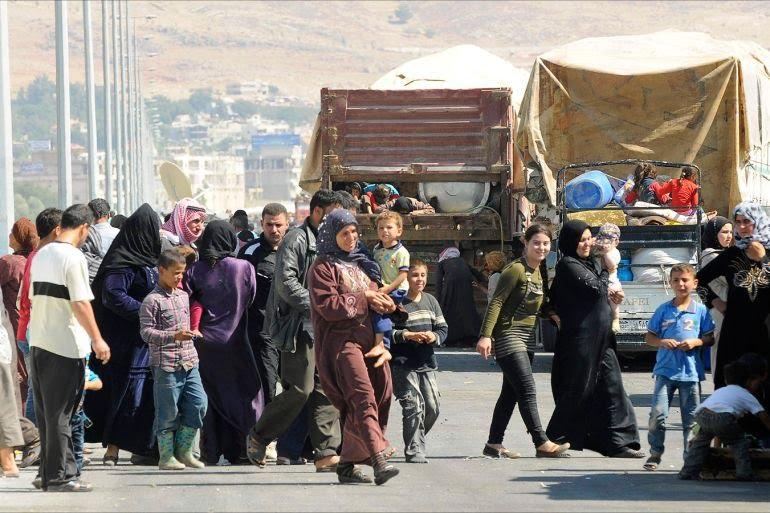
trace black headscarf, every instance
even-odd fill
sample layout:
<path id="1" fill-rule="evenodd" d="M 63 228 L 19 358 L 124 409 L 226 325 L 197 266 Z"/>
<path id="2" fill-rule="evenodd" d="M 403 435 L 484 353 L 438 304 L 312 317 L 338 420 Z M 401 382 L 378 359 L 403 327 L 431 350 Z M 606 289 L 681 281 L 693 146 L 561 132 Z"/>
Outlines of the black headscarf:
<path id="1" fill-rule="evenodd" d="M 590 226 L 582 220 L 571 220 L 563 225 L 560 232 L 558 242 L 558 249 L 563 255 L 581 259 L 577 254 L 577 247 L 586 229 Z"/>
<path id="2" fill-rule="evenodd" d="M 157 215 L 149 204 L 145 203 L 136 210 L 131 216 L 127 218 L 120 231 L 114 240 L 105 256 L 94 281 L 108 271 L 131 267 L 155 267 L 161 252 L 160 221 Z"/>
<path id="3" fill-rule="evenodd" d="M 707 249 L 709 248 L 719 250 L 726 249 L 719 243 L 718 234 L 726 224 L 731 223 L 731 221 L 726 218 L 721 216 L 717 216 L 708 221 L 704 226 L 704 230 L 702 238 L 702 249 Z"/>
<path id="4" fill-rule="evenodd" d="M 361 247 L 360 240 L 353 252 L 348 253 L 339 248 L 336 241 L 336 235 L 344 228 L 350 225 L 359 226 L 356 218 L 350 211 L 340 208 L 333 211 L 326 216 L 319 229 L 317 244 L 318 255 L 333 261 L 342 261 L 354 263 L 360 267 L 369 278 L 379 284 L 382 283 L 381 271 L 379 265 L 368 257 Z"/>
<path id="5" fill-rule="evenodd" d="M 238 240 L 235 232 L 231 225 L 227 221 L 221 220 L 216 220 L 209 223 L 206 227 L 201 237 L 198 241 L 198 246 L 200 259 L 206 262 L 212 267 L 220 260 L 233 254 L 238 245 Z"/>

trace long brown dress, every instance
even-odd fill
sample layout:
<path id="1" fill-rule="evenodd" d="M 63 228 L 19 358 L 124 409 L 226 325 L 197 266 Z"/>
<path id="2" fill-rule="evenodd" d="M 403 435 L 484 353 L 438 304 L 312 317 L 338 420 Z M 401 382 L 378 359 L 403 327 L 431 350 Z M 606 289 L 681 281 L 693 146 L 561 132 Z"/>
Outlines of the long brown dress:
<path id="1" fill-rule="evenodd" d="M 367 359 L 363 357 L 374 345 L 374 334 L 365 293 L 367 289 L 376 290 L 376 286 L 356 264 L 329 260 L 319 256 L 309 271 L 308 284 L 312 308 L 311 313 L 315 335 L 316 364 L 322 387 L 331 402 L 339 411 L 344 423 L 341 463 L 368 463 L 371 457 L 387 448 L 389 444 L 384 435 L 387 425 L 392 393 L 391 371 L 388 363 L 374 369 L 374 359 Z"/>

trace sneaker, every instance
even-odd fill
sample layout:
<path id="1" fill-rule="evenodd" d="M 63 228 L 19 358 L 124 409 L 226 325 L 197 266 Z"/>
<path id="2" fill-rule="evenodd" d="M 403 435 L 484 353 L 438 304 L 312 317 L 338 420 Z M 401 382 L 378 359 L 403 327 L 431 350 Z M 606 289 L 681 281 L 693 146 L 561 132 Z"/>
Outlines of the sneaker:
<path id="1" fill-rule="evenodd" d="M 91 484 L 83 481 L 77 480 L 73 480 L 60 485 L 48 486 L 47 491 L 50 492 L 90 492 L 94 489 Z"/>

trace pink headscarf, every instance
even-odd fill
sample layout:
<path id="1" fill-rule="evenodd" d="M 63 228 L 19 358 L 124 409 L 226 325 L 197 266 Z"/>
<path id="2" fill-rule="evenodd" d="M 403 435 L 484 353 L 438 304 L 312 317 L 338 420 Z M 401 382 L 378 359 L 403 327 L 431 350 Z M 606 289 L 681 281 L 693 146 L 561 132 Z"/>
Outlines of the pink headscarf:
<path id="1" fill-rule="evenodd" d="M 200 235 L 196 236 L 188 229 L 187 224 L 192 220 L 196 218 L 203 218 L 205 215 L 205 209 L 201 204 L 190 198 L 184 198 L 178 201 L 168 221 L 162 225 L 162 229 L 167 231 L 179 237 L 181 244 L 189 245 L 197 240 Z"/>

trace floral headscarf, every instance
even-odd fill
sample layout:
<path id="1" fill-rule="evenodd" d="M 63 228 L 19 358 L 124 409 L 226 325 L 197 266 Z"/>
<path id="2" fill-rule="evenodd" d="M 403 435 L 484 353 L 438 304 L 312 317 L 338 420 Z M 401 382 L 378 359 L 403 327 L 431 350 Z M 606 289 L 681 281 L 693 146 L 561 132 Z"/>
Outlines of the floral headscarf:
<path id="1" fill-rule="evenodd" d="M 342 229 L 350 225 L 359 226 L 356 218 L 350 211 L 341 208 L 333 211 L 327 215 L 320 227 L 317 242 L 318 255 L 332 261 L 341 261 L 353 263 L 359 266 L 370 279 L 376 282 L 381 282 L 381 271 L 378 264 L 369 258 L 361 249 L 360 244 L 350 253 L 344 251 L 337 245 L 336 236 Z"/>
<path id="2" fill-rule="evenodd" d="M 753 241 L 759 242 L 764 248 L 770 248 L 770 218 L 762 207 L 758 203 L 745 201 L 739 204 L 735 207 L 733 214 L 733 219 L 740 215 L 754 223 L 754 230 L 752 235 L 748 237 L 740 237 L 737 225 L 735 225 L 734 232 L 735 245 L 741 249 L 745 249 Z"/>
<path id="3" fill-rule="evenodd" d="M 192 233 L 186 225 L 195 218 L 203 218 L 205 215 L 205 208 L 196 201 L 190 198 L 184 198 L 176 204 L 169 220 L 162 225 L 162 229 L 167 231 L 179 237 L 180 244 L 187 245 L 195 242 L 200 237 Z"/>

